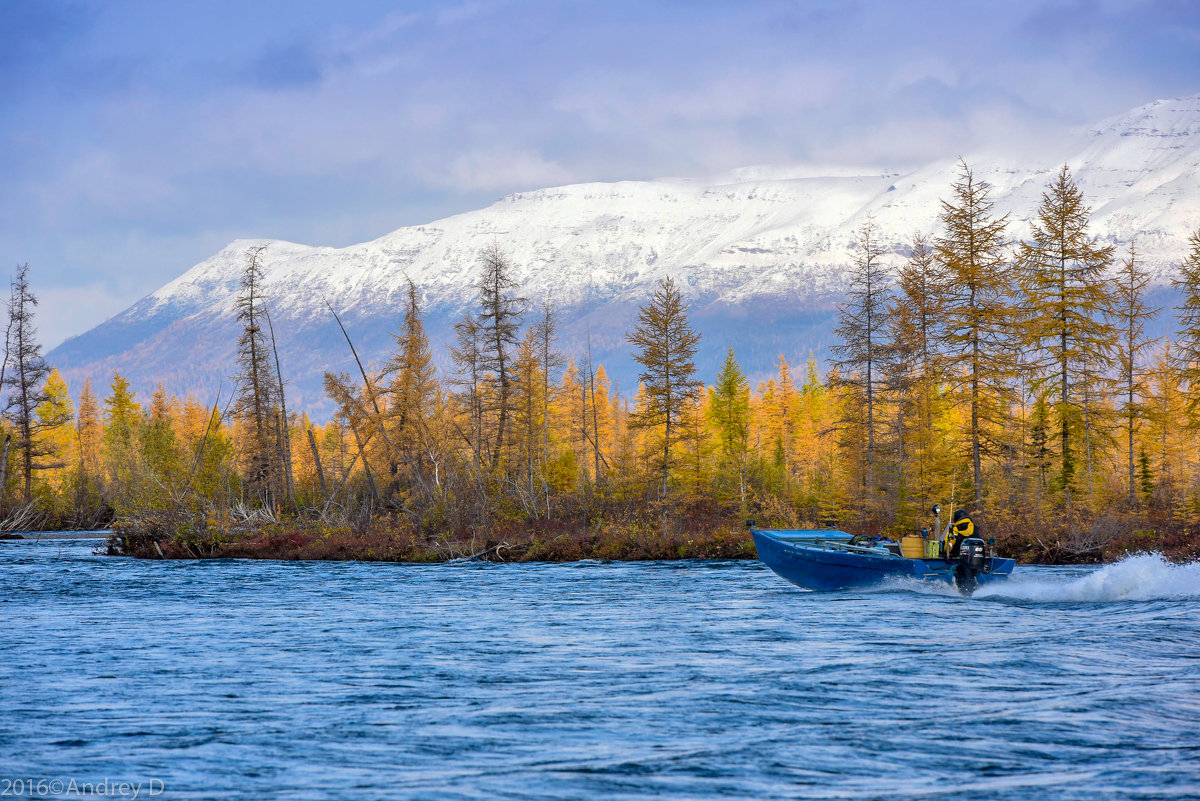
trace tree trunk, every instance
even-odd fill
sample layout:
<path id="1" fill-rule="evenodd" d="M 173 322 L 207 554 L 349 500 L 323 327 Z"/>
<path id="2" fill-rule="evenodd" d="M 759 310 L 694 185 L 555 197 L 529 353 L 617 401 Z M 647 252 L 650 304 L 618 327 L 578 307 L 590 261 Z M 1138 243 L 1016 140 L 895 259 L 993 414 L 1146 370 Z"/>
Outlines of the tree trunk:
<path id="1" fill-rule="evenodd" d="M 7 477 L 8 460 L 11 442 L 11 434 L 5 434 L 3 450 L 0 456 L 0 511 L 3 507 L 3 498 L 6 485 Z"/>
<path id="2" fill-rule="evenodd" d="M 868 359 L 866 367 L 867 375 L 865 388 L 867 404 L 867 498 L 869 510 L 874 511 L 875 473 L 874 419 L 873 366 L 870 354 L 872 333 L 868 329 L 867 336 Z"/>
<path id="3" fill-rule="evenodd" d="M 369 464 L 365 451 L 364 443 L 359 434 L 356 427 L 351 424 L 351 428 L 358 448 L 358 455 L 362 457 L 363 466 L 365 475 L 374 500 L 378 502 L 380 498 L 379 492 L 371 470 Z"/>
<path id="4" fill-rule="evenodd" d="M 276 370 L 277 384 L 280 401 L 282 422 L 280 428 L 282 438 L 281 447 L 281 463 L 283 467 L 283 487 L 285 502 L 292 508 L 293 514 L 296 510 L 295 499 L 294 479 L 291 455 L 290 434 L 284 385 L 272 322 L 268 313 L 267 318 Z"/>
<path id="5" fill-rule="evenodd" d="M 1130 335 L 1128 343 L 1128 350 L 1127 395 L 1127 425 L 1128 447 L 1128 472 L 1129 486 L 1128 503 L 1131 510 L 1136 508 L 1134 454 L 1134 435 L 1135 413 L 1133 404 L 1134 390 L 1134 377 L 1133 373 L 1134 359 L 1134 343 L 1132 335 L 1132 321 L 1129 321 L 1130 327 Z"/>
<path id="6" fill-rule="evenodd" d="M 588 377 L 590 388 L 590 399 L 592 414 L 594 471 L 595 482 L 599 482 L 601 457 L 596 399 L 595 394 L 595 383 L 594 372 L 592 364 L 590 330 L 588 334 Z"/>
<path id="7" fill-rule="evenodd" d="M 327 495 L 327 487 L 319 452 L 311 427 L 307 429 L 307 434 L 314 461 L 316 471 L 322 495 L 322 501 L 324 501 Z"/>
<path id="8" fill-rule="evenodd" d="M 665 383 L 666 387 L 666 391 L 665 396 L 667 400 L 665 409 L 664 448 L 663 473 L 662 493 L 665 501 L 668 491 L 669 461 L 672 409 L 670 380 L 669 375 Z"/>
<path id="9" fill-rule="evenodd" d="M 378 404 L 375 392 L 349 335 L 340 318 L 327 301 L 327 306 L 338 324 L 351 351 L 364 383 L 364 387 L 376 416 L 376 426 L 387 447 L 390 465 L 395 473 L 396 457 L 396 451 L 387 433 L 382 414 Z"/>
<path id="10" fill-rule="evenodd" d="M 1071 488 L 1074 472 L 1074 466 L 1069 446 L 1068 380 L 1066 358 L 1067 337 L 1064 330 L 1061 336 L 1062 355 L 1060 361 L 1061 381 L 1060 391 L 1061 441 L 1061 449 L 1064 501 L 1064 506 L 1069 520 L 1072 510 L 1072 497 Z"/>
<path id="11" fill-rule="evenodd" d="M 979 336 L 976 331 L 972 336 L 971 398 L 971 423 L 972 457 L 975 511 L 982 511 L 982 477 L 980 443 L 979 407 L 980 401 L 980 353 Z"/>

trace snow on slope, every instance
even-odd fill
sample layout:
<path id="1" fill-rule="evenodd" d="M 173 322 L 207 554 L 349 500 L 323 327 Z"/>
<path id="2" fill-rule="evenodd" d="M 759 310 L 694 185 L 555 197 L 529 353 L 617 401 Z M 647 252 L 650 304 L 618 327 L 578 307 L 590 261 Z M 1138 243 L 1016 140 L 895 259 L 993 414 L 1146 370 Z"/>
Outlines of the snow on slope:
<path id="1" fill-rule="evenodd" d="M 321 411 L 320 376 L 325 369 L 345 369 L 345 345 L 333 334 L 325 300 L 343 313 L 371 359 L 381 356 L 395 327 L 406 276 L 421 288 L 436 345 L 448 339 L 451 322 L 473 303 L 479 253 L 494 242 L 511 257 L 528 298 L 552 300 L 566 311 L 565 345 L 578 344 L 586 329 L 598 344 L 599 354 L 629 386 L 634 378 L 620 336 L 634 311 L 661 277 L 672 275 L 681 283 L 707 334 L 704 367 L 732 344 L 752 372 L 764 370 L 777 352 L 801 358 L 828 345 L 828 320 L 845 284 L 855 230 L 872 214 L 899 262 L 914 233 L 935 234 L 940 206 L 959 170 L 957 159 L 947 159 L 904 174 L 818 167 L 748 168 L 711 181 L 673 180 L 579 184 L 510 195 L 489 207 L 418 226 L 402 228 L 371 242 L 340 249 L 272 242 L 265 253 L 266 292 L 302 404 Z M 1011 213 L 1013 237 L 1024 236 L 1047 183 L 1065 161 L 1093 205 L 1092 231 L 1106 242 L 1125 243 L 1135 237 L 1144 263 L 1164 282 L 1200 219 L 1200 95 L 1150 104 L 1095 126 L 1076 150 L 1051 155 L 1043 164 L 1020 164 L 1002 155 L 978 154 L 967 159 L 978 177 L 991 183 L 997 211 Z M 172 390 L 210 392 L 230 372 L 232 305 L 246 249 L 259 241 L 236 241 L 103 325 L 58 347 L 50 356 L 74 380 L 121 369 L 143 393 L 159 378 Z"/>

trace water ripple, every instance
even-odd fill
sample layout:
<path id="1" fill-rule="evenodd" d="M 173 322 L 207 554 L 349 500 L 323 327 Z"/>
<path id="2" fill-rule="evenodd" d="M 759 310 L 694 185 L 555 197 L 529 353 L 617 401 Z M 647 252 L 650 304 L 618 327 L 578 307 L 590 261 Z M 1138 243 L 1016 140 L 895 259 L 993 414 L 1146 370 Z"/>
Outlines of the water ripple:
<path id="1" fill-rule="evenodd" d="M 407 565 L 241 561 L 142 562 L 94 556 L 88 543 L 17 542 L 0 544 L 0 689 L 0 777 L 163 782 L 166 798 L 436 799 L 753 798 L 1179 799 L 1200 797 L 1200 566 L 1173 566 L 1150 554 L 1103 568 L 1019 568 L 1019 576 L 969 599 L 911 581 L 838 594 L 795 591 L 756 562 Z"/>

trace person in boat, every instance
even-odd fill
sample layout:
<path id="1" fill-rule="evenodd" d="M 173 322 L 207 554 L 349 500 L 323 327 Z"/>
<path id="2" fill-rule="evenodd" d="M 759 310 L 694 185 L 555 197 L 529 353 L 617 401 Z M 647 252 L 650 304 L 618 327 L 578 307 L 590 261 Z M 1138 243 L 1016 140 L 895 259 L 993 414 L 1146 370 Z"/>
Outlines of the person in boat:
<path id="1" fill-rule="evenodd" d="M 975 524 L 965 510 L 960 509 L 954 512 L 951 524 L 947 528 L 943 541 L 942 554 L 949 560 L 954 560 L 958 558 L 960 545 L 962 541 L 975 535 Z"/>

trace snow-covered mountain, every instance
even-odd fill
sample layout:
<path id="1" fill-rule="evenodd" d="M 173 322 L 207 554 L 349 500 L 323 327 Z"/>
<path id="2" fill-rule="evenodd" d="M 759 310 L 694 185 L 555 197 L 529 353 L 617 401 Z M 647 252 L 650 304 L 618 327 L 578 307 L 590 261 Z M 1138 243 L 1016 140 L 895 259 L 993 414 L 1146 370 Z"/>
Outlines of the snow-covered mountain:
<path id="1" fill-rule="evenodd" d="M 324 303 L 338 309 L 366 360 L 381 360 L 398 325 L 406 275 L 422 294 L 435 351 L 450 340 L 451 325 L 474 301 L 480 251 L 494 243 L 510 256 L 528 299 L 551 300 L 564 311 L 563 348 L 577 354 L 590 334 L 594 357 L 631 390 L 636 374 L 622 338 L 627 326 L 660 278 L 671 275 L 684 287 L 694 324 L 704 333 L 699 365 L 708 381 L 729 346 L 752 375 L 766 373 L 779 352 L 799 360 L 830 345 L 833 311 L 846 285 L 854 233 L 870 213 L 899 261 L 915 233 L 935 234 L 940 206 L 959 170 L 954 156 L 911 171 L 886 173 L 840 168 L 751 168 L 708 181 L 668 180 L 578 184 L 510 195 L 487 208 L 395 231 L 374 241 L 339 249 L 274 241 L 265 252 L 266 290 L 294 405 L 322 416 L 330 410 L 320 391 L 323 371 L 352 369 L 351 357 Z M 1104 241 L 1123 245 L 1135 237 L 1141 258 L 1163 284 L 1185 251 L 1187 235 L 1200 224 L 1200 95 L 1149 104 L 1099 124 L 1036 163 L 994 153 L 966 157 L 978 177 L 989 182 L 998 211 L 1011 213 L 1011 236 L 1024 236 L 1048 181 L 1065 161 L 1093 207 L 1091 230 Z M 238 240 L 97 328 L 62 344 L 48 355 L 76 387 L 87 374 L 102 384 L 118 369 L 144 394 L 161 379 L 169 390 L 210 399 L 231 373 L 235 326 L 232 307 L 246 250 L 261 240 Z"/>

